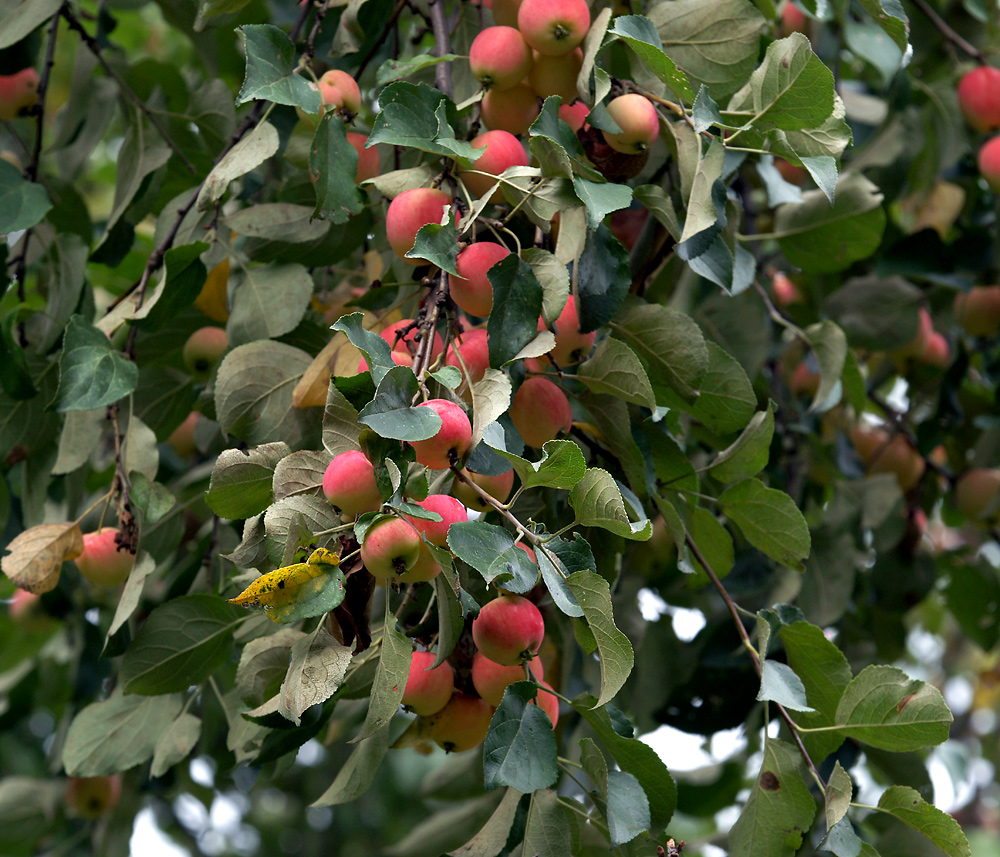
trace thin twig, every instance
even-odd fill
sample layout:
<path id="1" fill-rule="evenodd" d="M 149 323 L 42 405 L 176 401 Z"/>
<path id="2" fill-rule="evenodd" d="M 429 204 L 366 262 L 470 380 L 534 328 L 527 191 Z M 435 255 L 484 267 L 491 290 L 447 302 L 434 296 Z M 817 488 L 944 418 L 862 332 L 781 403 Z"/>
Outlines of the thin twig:
<path id="1" fill-rule="evenodd" d="M 392 13 L 384 26 L 382 31 L 363 58 L 354 76 L 356 80 L 360 78 L 392 30 L 402 11 L 408 5 L 407 0 L 397 0 Z"/>
<path id="2" fill-rule="evenodd" d="M 444 0 L 432 0 L 429 7 L 430 14 L 435 40 L 435 48 L 436 56 L 442 57 L 450 53 L 450 36 L 445 15 Z M 453 98 L 453 89 L 450 64 L 446 62 L 439 62 L 435 67 L 435 81 L 436 87 L 450 98 Z"/>
<path id="3" fill-rule="evenodd" d="M 985 66 L 986 60 L 981 51 L 965 39 L 946 23 L 936 11 L 924 0 L 912 0 L 913 4 L 922 12 L 941 33 L 945 39 L 953 44 L 981 64 Z"/>

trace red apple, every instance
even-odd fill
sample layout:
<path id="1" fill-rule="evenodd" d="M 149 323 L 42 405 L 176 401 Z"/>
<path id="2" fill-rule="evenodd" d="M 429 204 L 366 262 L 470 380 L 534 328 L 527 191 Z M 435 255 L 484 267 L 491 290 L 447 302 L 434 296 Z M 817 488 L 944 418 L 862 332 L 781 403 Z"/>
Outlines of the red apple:
<path id="1" fill-rule="evenodd" d="M 431 399 L 416 406 L 430 408 L 441 418 L 442 426 L 432 438 L 410 442 L 416 454 L 416 460 L 421 464 L 432 469 L 445 469 L 459 462 L 471 443 L 472 427 L 468 417 L 463 409 L 454 402 L 443 399 Z"/>
<path id="2" fill-rule="evenodd" d="M 39 99 L 38 95 L 39 75 L 35 68 L 29 67 L 11 75 L 0 75 L 0 121 L 10 121 L 16 118 L 22 111 L 37 104 Z"/>
<path id="3" fill-rule="evenodd" d="M 441 567 L 434 558 L 426 544 L 421 543 L 418 559 L 407 571 L 399 575 L 399 581 L 403 583 L 426 582 L 431 581 L 441 573 Z"/>
<path id="4" fill-rule="evenodd" d="M 511 684 L 527 679 L 523 665 L 504 666 L 489 659 L 481 652 L 476 652 L 473 661 L 471 675 L 473 684 L 478 694 L 493 707 L 499 706 L 506 688 Z M 529 663 L 530 669 L 536 680 L 541 681 L 544 676 L 540 659 L 534 657 Z"/>
<path id="5" fill-rule="evenodd" d="M 791 0 L 787 0 L 782 10 L 781 16 L 782 22 L 782 32 L 786 36 L 794 32 L 798 32 L 803 34 L 808 35 L 808 19 L 802 10 L 797 7 Z"/>
<path id="6" fill-rule="evenodd" d="M 925 471 L 925 462 L 902 433 L 891 436 L 883 429 L 860 425 L 852 428 L 849 433 L 852 443 L 866 466 L 869 473 L 891 473 L 895 475 L 903 491 L 908 491 L 917 485 Z"/>
<path id="7" fill-rule="evenodd" d="M 1000 330 L 1000 285 L 973 287 L 969 292 L 957 294 L 954 303 L 954 313 L 958 321 L 970 335 L 982 337 L 996 336 Z"/>
<path id="8" fill-rule="evenodd" d="M 580 333 L 580 324 L 574 297 L 570 295 L 563 309 L 553 325 L 557 345 L 548 354 L 561 366 L 568 366 L 578 363 L 586 357 L 593 347 L 597 332 Z M 546 329 L 544 322 L 541 318 L 538 325 L 539 332 Z"/>
<path id="9" fill-rule="evenodd" d="M 511 666 L 524 663 L 535 656 L 544 638 L 544 621 L 538 608 L 529 600 L 519 595 L 502 594 L 482 607 L 472 626 L 472 636 L 477 648 L 484 656 L 498 664 Z"/>
<path id="10" fill-rule="evenodd" d="M 551 685 L 543 681 L 539 681 L 540 686 L 535 703 L 541 707 L 548 716 L 554 728 L 558 722 L 559 716 L 559 700 L 551 691 Z"/>
<path id="11" fill-rule="evenodd" d="M 459 177 L 473 196 L 482 197 L 495 184 L 495 178 L 512 166 L 528 166 L 528 159 L 523 145 L 509 131 L 497 130 L 482 133 L 470 142 L 475 149 L 483 148 L 487 150 L 471 165 L 470 170 L 460 171 Z M 502 190 L 498 187 L 489 200 L 495 204 L 501 202 L 503 198 Z"/>
<path id="12" fill-rule="evenodd" d="M 511 253 L 507 248 L 492 242 L 481 241 L 470 245 L 458 255 L 456 262 L 457 276 L 449 274 L 449 293 L 454 302 L 463 310 L 473 316 L 487 317 L 492 309 L 493 297 L 492 286 L 487 275 L 490 269 Z"/>
<path id="13" fill-rule="evenodd" d="M 380 582 L 403 575 L 413 567 L 419 559 L 422 542 L 420 536 L 408 522 L 399 517 L 393 517 L 382 520 L 371 527 L 367 532 L 360 552 L 363 563 L 370 573 Z"/>
<path id="14" fill-rule="evenodd" d="M 447 532 L 452 523 L 468 521 L 467 508 L 457 499 L 449 495 L 437 494 L 431 494 L 424 500 L 414 503 L 427 511 L 437 513 L 443 519 L 439 522 L 407 516 L 414 527 L 423 537 L 433 544 L 442 547 L 447 547 Z"/>
<path id="15" fill-rule="evenodd" d="M 920 362 L 943 369 L 949 367 L 951 355 L 949 343 L 944 335 L 938 332 L 933 332 L 924 343 L 924 348 L 916 358 Z"/>
<path id="16" fill-rule="evenodd" d="M 782 307 L 786 307 L 798 303 L 803 303 L 804 299 L 798 287 L 788 275 L 782 272 L 778 271 L 773 274 L 772 281 L 772 294 L 775 303 Z"/>
<path id="17" fill-rule="evenodd" d="M 434 669 L 430 669 L 435 659 L 435 654 L 425 651 L 415 651 L 412 656 L 408 678 L 402 700 L 402 704 L 417 714 L 423 716 L 429 716 L 437 713 L 448 703 L 454 691 L 454 673 L 452 668 L 446 661 Z"/>
<path id="18" fill-rule="evenodd" d="M 378 511 L 382 504 L 382 499 L 376 482 L 373 465 L 361 451 L 349 450 L 336 455 L 328 466 L 324 474 L 322 488 L 324 495 L 331 504 L 340 509 L 343 514 L 349 517 L 354 517 L 365 512 Z"/>
<path id="19" fill-rule="evenodd" d="M 659 117 L 653 104 L 644 96 L 634 93 L 629 93 L 613 99 L 607 106 L 608 112 L 622 130 L 618 133 L 603 132 L 605 140 L 612 149 L 625 154 L 638 155 L 646 152 L 659 135 Z"/>
<path id="20" fill-rule="evenodd" d="M 393 199 L 388 208 L 385 224 L 387 236 L 394 253 L 409 264 L 416 265 L 426 264 L 422 259 L 407 259 L 404 255 L 413 248 L 418 231 L 427 224 L 440 224 L 446 208 L 450 205 L 451 199 L 444 191 L 431 188 L 415 188 L 402 192 Z"/>
<path id="21" fill-rule="evenodd" d="M 560 56 L 548 56 L 535 52 L 532 65 L 527 80 L 537 96 L 543 99 L 552 96 L 559 96 L 564 104 L 570 104 L 578 98 L 577 77 L 583 65 L 583 52 L 579 48 Z"/>
<path id="22" fill-rule="evenodd" d="M 506 131 L 514 135 L 521 135 L 526 133 L 539 114 L 540 110 L 537 97 L 533 89 L 525 83 L 517 83 L 512 87 L 502 90 L 491 89 L 485 94 L 481 102 L 481 118 L 490 129 Z"/>
<path id="23" fill-rule="evenodd" d="M 470 383 L 474 383 L 482 379 L 489 365 L 488 336 L 486 329 L 479 328 L 465 331 L 454 341 L 458 343 L 457 354 L 453 346 L 447 357 L 446 364 L 461 369 L 460 357 L 467 373 L 467 379 Z"/>
<path id="24" fill-rule="evenodd" d="M 518 11 L 518 28 L 527 43 L 541 54 L 555 56 L 569 53 L 582 43 L 590 27 L 590 10 L 585 0 L 523 0 Z"/>
<path id="25" fill-rule="evenodd" d="M 963 76 L 957 87 L 957 95 L 960 108 L 968 124 L 977 131 L 984 132 L 1000 127 L 1000 69 L 984 65 L 973 69 Z"/>
<path id="26" fill-rule="evenodd" d="M 1000 135 L 992 138 L 981 147 L 977 160 L 980 173 L 995 194 L 1000 194 Z"/>
<path id="27" fill-rule="evenodd" d="M 365 148 L 367 136 L 357 132 L 347 132 L 347 140 L 358 153 L 358 165 L 355 176 L 355 182 L 358 183 L 378 176 L 380 172 L 380 160 L 377 147 Z"/>
<path id="28" fill-rule="evenodd" d="M 416 355 L 425 334 L 418 324 L 413 319 L 404 319 L 390 325 L 380 332 L 379 336 L 389 344 L 392 351 L 408 354 L 411 358 L 409 363 L 396 361 L 398 365 L 412 365 L 412 358 Z M 444 349 L 444 344 L 440 335 L 435 330 L 431 347 L 431 356 L 432 360 L 441 354 Z"/>
<path id="29" fill-rule="evenodd" d="M 329 106 L 335 109 L 346 109 L 349 113 L 356 114 L 360 112 L 361 104 L 361 94 L 357 83 L 351 75 L 339 69 L 331 69 L 322 75 L 319 80 L 319 90 L 325 106 Z"/>
<path id="30" fill-rule="evenodd" d="M 504 90 L 512 87 L 522 81 L 532 67 L 532 52 L 516 28 L 508 26 L 494 26 L 481 30 L 471 44 L 469 60 L 473 76 L 486 89 Z"/>
<path id="31" fill-rule="evenodd" d="M 572 410 L 566 394 L 555 384 L 546 378 L 538 376 L 526 379 L 518 389 L 513 398 L 509 413 L 523 440 L 528 446 L 539 448 L 562 432 L 568 432 L 572 424 Z"/>
<path id="32" fill-rule="evenodd" d="M 194 435 L 197 422 L 201 415 L 197 412 L 191 412 L 185 419 L 171 434 L 166 440 L 166 444 L 172 448 L 181 458 L 187 458 L 193 455 L 196 450 Z"/>
<path id="33" fill-rule="evenodd" d="M 504 503 L 513 491 L 514 473 L 512 469 L 502 474 L 495 476 L 471 472 L 465 469 L 460 472 L 468 479 L 477 485 L 500 503 Z M 453 489 L 454 495 L 469 508 L 482 512 L 492 507 L 472 488 L 461 480 L 456 479 Z"/>
<path id="34" fill-rule="evenodd" d="M 119 531 L 113 527 L 105 527 L 96 532 L 83 534 L 84 552 L 74 560 L 81 574 L 89 581 L 97 585 L 108 586 L 120 584 L 126 580 L 134 564 L 135 555 L 127 550 L 119 550 L 115 538 Z"/>
<path id="35" fill-rule="evenodd" d="M 583 126 L 587 117 L 590 113 L 590 109 L 585 102 L 577 100 L 574 104 L 564 104 L 560 106 L 558 114 L 560 119 L 567 123 L 574 132 L 578 132 Z"/>

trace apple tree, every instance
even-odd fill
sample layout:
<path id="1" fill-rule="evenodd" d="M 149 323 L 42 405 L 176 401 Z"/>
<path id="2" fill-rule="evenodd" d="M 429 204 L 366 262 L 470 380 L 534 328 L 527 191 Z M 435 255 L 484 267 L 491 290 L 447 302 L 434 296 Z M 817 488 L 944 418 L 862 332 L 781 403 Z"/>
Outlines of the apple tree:
<path id="1" fill-rule="evenodd" d="M 0 853 L 141 854 L 164 836 L 192 854 L 585 855 L 664 855 L 996 855 L 1000 613 L 1000 284 L 1000 7 L 992 0 L 626 0 L 180 0 L 0 0 L 0 256 L 8 272 L 0 308 L 0 521 L 3 527 L 0 701 Z M 694 770 L 683 734 L 702 737 L 713 754 Z"/>

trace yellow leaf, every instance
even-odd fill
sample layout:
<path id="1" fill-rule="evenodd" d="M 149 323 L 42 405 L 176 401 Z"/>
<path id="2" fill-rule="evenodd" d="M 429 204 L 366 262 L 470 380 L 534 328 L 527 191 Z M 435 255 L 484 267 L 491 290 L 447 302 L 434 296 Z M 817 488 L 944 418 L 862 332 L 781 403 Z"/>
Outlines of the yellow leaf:
<path id="1" fill-rule="evenodd" d="M 75 559 L 83 553 L 83 537 L 78 525 L 72 522 L 37 525 L 21 533 L 6 546 L 9 554 L 2 559 L 2 571 L 19 587 L 35 594 L 41 594 L 56 588 L 62 562 Z"/>
<path id="2" fill-rule="evenodd" d="M 330 573 L 339 566 L 339 557 L 331 551 L 324 549 L 316 549 L 309 557 L 306 562 L 294 564 L 265 574 L 258 578 L 230 602 L 242 606 L 260 606 L 268 610 L 283 607 L 312 594 L 313 587 L 307 586 L 322 575 Z"/>

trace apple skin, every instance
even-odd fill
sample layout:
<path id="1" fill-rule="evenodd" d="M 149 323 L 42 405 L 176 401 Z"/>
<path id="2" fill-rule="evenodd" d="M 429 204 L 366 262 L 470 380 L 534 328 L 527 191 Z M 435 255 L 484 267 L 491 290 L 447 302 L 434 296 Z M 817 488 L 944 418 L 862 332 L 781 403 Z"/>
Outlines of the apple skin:
<path id="1" fill-rule="evenodd" d="M 944 335 L 935 331 L 927 339 L 921 352 L 917 357 L 918 362 L 944 369 L 950 365 L 951 355 L 950 345 Z"/>
<path id="2" fill-rule="evenodd" d="M 468 521 L 468 516 L 466 508 L 458 499 L 449 495 L 439 494 L 431 494 L 424 500 L 415 502 L 415 504 L 428 511 L 436 513 L 441 516 L 442 520 L 438 522 L 407 516 L 414 528 L 425 538 L 434 545 L 441 547 L 447 547 L 447 536 L 448 530 L 452 523 Z"/>
<path id="3" fill-rule="evenodd" d="M 361 94 L 357 83 L 351 75 L 344 71 L 337 69 L 331 69 L 323 74 L 319 79 L 319 90 L 322 97 L 324 106 L 340 109 L 342 108 L 353 114 L 359 113 L 361 106 Z"/>
<path id="4" fill-rule="evenodd" d="M 502 594 L 482 607 L 472 626 L 472 636 L 478 650 L 487 658 L 498 664 L 509 666 L 522 664 L 534 657 L 541 645 L 545 631 L 543 618 L 537 607 L 530 600 L 518 595 Z"/>
<path id="5" fill-rule="evenodd" d="M 966 517 L 977 520 L 990 517 L 1000 509 L 1000 469 L 972 469 L 965 472 L 956 482 L 953 497 L 956 508 Z"/>
<path id="6" fill-rule="evenodd" d="M 18 117 L 22 110 L 35 106 L 39 100 L 38 92 L 39 80 L 39 75 L 36 69 L 29 67 L 11 75 L 0 75 L 0 121 L 11 121 Z"/>
<path id="7" fill-rule="evenodd" d="M 796 32 L 808 35 L 808 19 L 803 11 L 796 6 L 789 0 L 787 0 L 782 10 L 781 16 L 782 26 L 782 32 L 786 36 L 794 32 Z"/>
<path id="8" fill-rule="evenodd" d="M 487 734 L 494 711 L 490 705 L 479 697 L 456 693 L 441 710 L 429 718 L 424 729 L 424 734 L 433 740 L 447 752 L 461 752 L 473 749 L 483 742 Z"/>
<path id="9" fill-rule="evenodd" d="M 555 333 L 556 345 L 548 354 L 561 366 L 568 366 L 578 363 L 586 357 L 592 349 L 596 338 L 596 332 L 580 333 L 580 324 L 574 296 L 570 294 L 563 309 L 553 325 Z M 545 330 L 544 320 L 539 319 L 538 331 Z"/>
<path id="10" fill-rule="evenodd" d="M 518 28 L 527 43 L 541 54 L 552 56 L 567 54 L 581 45 L 591 25 L 590 10 L 585 0 L 522 0 L 518 13 Z"/>
<path id="11" fill-rule="evenodd" d="M 514 474 L 513 468 L 497 476 L 475 473 L 464 469 L 460 472 L 467 478 L 483 489 L 488 494 L 501 503 L 505 502 L 513 490 Z M 484 499 L 469 486 L 457 478 L 453 488 L 453 494 L 467 507 L 482 512 L 492 508 Z"/>
<path id="12" fill-rule="evenodd" d="M 414 449 L 417 462 L 433 470 L 447 469 L 461 459 L 471 443 L 472 427 L 468 417 L 463 409 L 454 402 L 443 399 L 431 399 L 416 406 L 430 408 L 441 418 L 442 424 L 438 432 L 430 439 L 409 442 Z"/>
<path id="13" fill-rule="evenodd" d="M 559 716 L 559 700 L 553 693 L 547 692 L 552 690 L 551 685 L 543 681 L 539 681 L 540 687 L 534 704 L 539 705 L 548 716 L 554 728 L 558 722 Z"/>
<path id="14" fill-rule="evenodd" d="M 467 372 L 467 380 L 471 383 L 477 382 L 484 377 L 486 369 L 489 368 L 488 334 L 485 329 L 480 328 L 465 331 L 456 338 L 458 345 L 457 354 L 454 347 L 450 350 L 445 364 L 461 369 L 461 365 L 458 358 L 460 355 Z"/>
<path id="15" fill-rule="evenodd" d="M 607 106 L 608 113 L 622 129 L 621 133 L 603 132 L 605 140 L 611 148 L 623 154 L 638 155 L 647 151 L 659 135 L 659 117 L 653 104 L 644 96 L 634 93 L 629 93 L 613 99 Z"/>
<path id="16" fill-rule="evenodd" d="M 566 394 L 555 384 L 546 378 L 535 376 L 524 381 L 515 394 L 509 410 L 510 416 L 526 445 L 540 449 L 546 442 L 553 439 L 560 433 L 569 431 L 572 424 L 572 411 Z"/>
<path id="17" fill-rule="evenodd" d="M 64 798 L 67 808 L 77 817 L 88 819 L 96 819 L 111 813 L 119 803 L 122 787 L 120 774 L 109 776 L 81 777 L 68 777 Z"/>
<path id="18" fill-rule="evenodd" d="M 228 338 L 223 328 L 209 326 L 201 328 L 192 333 L 183 346 L 182 357 L 185 366 L 188 371 L 195 379 L 205 381 L 210 377 L 213 368 L 228 347 Z"/>
<path id="19" fill-rule="evenodd" d="M 7 609 L 11 620 L 20 628 L 29 633 L 45 631 L 54 626 L 56 620 L 47 613 L 42 605 L 40 595 L 19 588 L 14 593 Z"/>
<path id="20" fill-rule="evenodd" d="M 393 352 L 406 353 L 411 357 L 410 363 L 396 361 L 398 365 L 412 365 L 412 359 L 416 354 L 424 335 L 423 330 L 411 319 L 404 319 L 390 325 L 380 332 L 379 336 L 390 345 Z M 435 332 L 431 348 L 431 359 L 435 359 L 444 351 L 444 343 L 439 333 Z"/>
<path id="21" fill-rule="evenodd" d="M 377 147 L 365 148 L 368 139 L 366 135 L 356 132 L 347 132 L 346 136 L 348 141 L 356 151 L 358 155 L 358 165 L 355 176 L 355 182 L 359 184 L 363 181 L 374 178 L 380 174 L 380 160 Z"/>
<path id="22" fill-rule="evenodd" d="M 505 691 L 509 685 L 526 679 L 523 665 L 503 666 L 489 659 L 481 652 L 476 652 L 473 661 L 471 673 L 472 682 L 478 694 L 493 707 L 499 706 Z M 540 682 L 545 677 L 540 659 L 534 658 L 528 662 L 530 669 L 536 680 Z"/>
<path id="23" fill-rule="evenodd" d="M 963 76 L 957 87 L 957 95 L 960 108 L 968 124 L 977 131 L 984 132 L 1000 127 L 1000 69 L 985 65 L 974 68 Z"/>
<path id="24" fill-rule="evenodd" d="M 476 197 L 481 197 L 488 192 L 495 182 L 495 178 L 511 166 L 528 166 L 528 158 L 524 148 L 520 141 L 508 130 L 495 130 L 481 133 L 470 142 L 475 149 L 483 148 L 487 150 L 471 165 L 471 170 L 476 170 L 487 174 L 483 175 L 466 170 L 460 171 L 459 177 L 471 194 Z M 498 187 L 489 200 L 495 204 L 503 200 L 502 189 Z"/>
<path id="25" fill-rule="evenodd" d="M 171 434 L 166 440 L 166 444 L 172 448 L 180 458 L 190 458 L 196 451 L 194 433 L 197 422 L 201 415 L 193 411 L 185 419 Z"/>
<path id="26" fill-rule="evenodd" d="M 414 565 L 405 572 L 398 575 L 399 582 L 404 584 L 420 582 L 429 582 L 438 576 L 442 571 L 441 567 L 430 552 L 426 544 L 422 542 L 418 558 Z"/>
<path id="27" fill-rule="evenodd" d="M 526 134 L 540 112 L 537 96 L 529 84 L 519 83 L 514 86 L 503 90 L 490 89 L 484 96 L 481 102 L 481 118 L 491 130 L 502 130 L 516 136 Z"/>
<path id="28" fill-rule="evenodd" d="M 373 577 L 382 582 L 404 574 L 412 568 L 418 561 L 422 544 L 421 537 L 409 523 L 401 518 L 393 517 L 378 522 L 368 530 L 360 550 L 362 561 Z"/>
<path id="29" fill-rule="evenodd" d="M 435 654 L 425 651 L 415 651 L 412 656 L 407 683 L 402 699 L 402 704 L 417 714 L 423 716 L 428 716 L 438 713 L 450 700 L 454 692 L 454 672 L 450 664 L 444 662 L 434 669 L 430 669 L 435 659 Z"/>
<path id="30" fill-rule="evenodd" d="M 1000 285 L 973 287 L 969 292 L 957 294 L 954 303 L 954 313 L 958 321 L 970 335 L 982 337 L 996 336 L 1000 330 Z"/>
<path id="31" fill-rule="evenodd" d="M 864 426 L 853 426 L 849 433 L 851 441 L 866 466 L 868 473 L 891 473 L 895 475 L 903 492 L 909 491 L 917 485 L 924 473 L 925 461 L 902 434 L 890 436 L 884 429 Z"/>
<path id="32" fill-rule="evenodd" d="M 214 321 L 225 323 L 229 317 L 227 298 L 227 292 L 230 273 L 230 261 L 228 257 L 210 270 L 201 291 L 194 302 L 194 306 Z"/>
<path id="33" fill-rule="evenodd" d="M 590 109 L 585 102 L 577 100 L 574 104 L 564 104 L 560 106 L 558 114 L 560 119 L 568 124 L 574 132 L 578 132 L 583 126 L 587 117 L 590 113 Z"/>
<path id="34" fill-rule="evenodd" d="M 551 96 L 559 96 L 564 104 L 569 105 L 578 98 L 577 77 L 583 65 L 583 51 L 577 48 L 562 56 L 548 56 L 535 52 L 533 58 L 533 63 L 528 74 L 528 82 L 538 97 L 544 99 Z"/>
<path id="35" fill-rule="evenodd" d="M 983 145 L 979 151 L 977 161 L 980 173 L 995 194 L 1000 194 L 1000 135 L 992 138 Z"/>
<path id="36" fill-rule="evenodd" d="M 473 76 L 486 89 L 505 90 L 521 82 L 532 68 L 532 52 L 517 29 L 509 26 L 495 26 L 482 29 L 471 43 L 469 61 Z"/>
<path id="37" fill-rule="evenodd" d="M 773 274 L 772 281 L 772 294 L 775 303 L 782 307 L 786 307 L 798 303 L 804 303 L 804 299 L 798 287 L 790 277 L 783 272 L 778 271 Z"/>
<path id="38" fill-rule="evenodd" d="M 360 514 L 378 511 L 382 504 L 382 499 L 376 482 L 373 465 L 360 450 L 349 450 L 336 455 L 328 466 L 324 474 L 322 488 L 324 496 L 347 517 L 355 517 Z"/>
<path id="39" fill-rule="evenodd" d="M 482 241 L 470 245 L 458 255 L 456 262 L 457 276 L 449 274 L 449 293 L 454 302 L 464 311 L 472 316 L 487 317 L 492 309 L 493 299 L 493 289 L 487 275 L 489 270 L 511 253 L 507 248 L 497 243 Z"/>
<path id="40" fill-rule="evenodd" d="M 387 237 L 395 254 L 409 264 L 416 266 L 427 263 L 422 260 L 405 258 L 405 254 L 413 248 L 417 232 L 426 224 L 440 224 L 445 210 L 451 201 L 447 193 L 438 189 L 428 188 L 415 188 L 402 192 L 393 199 L 388 207 L 385 224 Z"/>
<path id="41" fill-rule="evenodd" d="M 112 527 L 105 527 L 96 532 L 83 534 L 84 552 L 74 560 L 81 574 L 92 583 L 103 586 L 110 586 L 122 583 L 127 579 L 135 561 L 135 555 L 127 551 L 118 551 L 115 539 L 119 529 Z"/>

